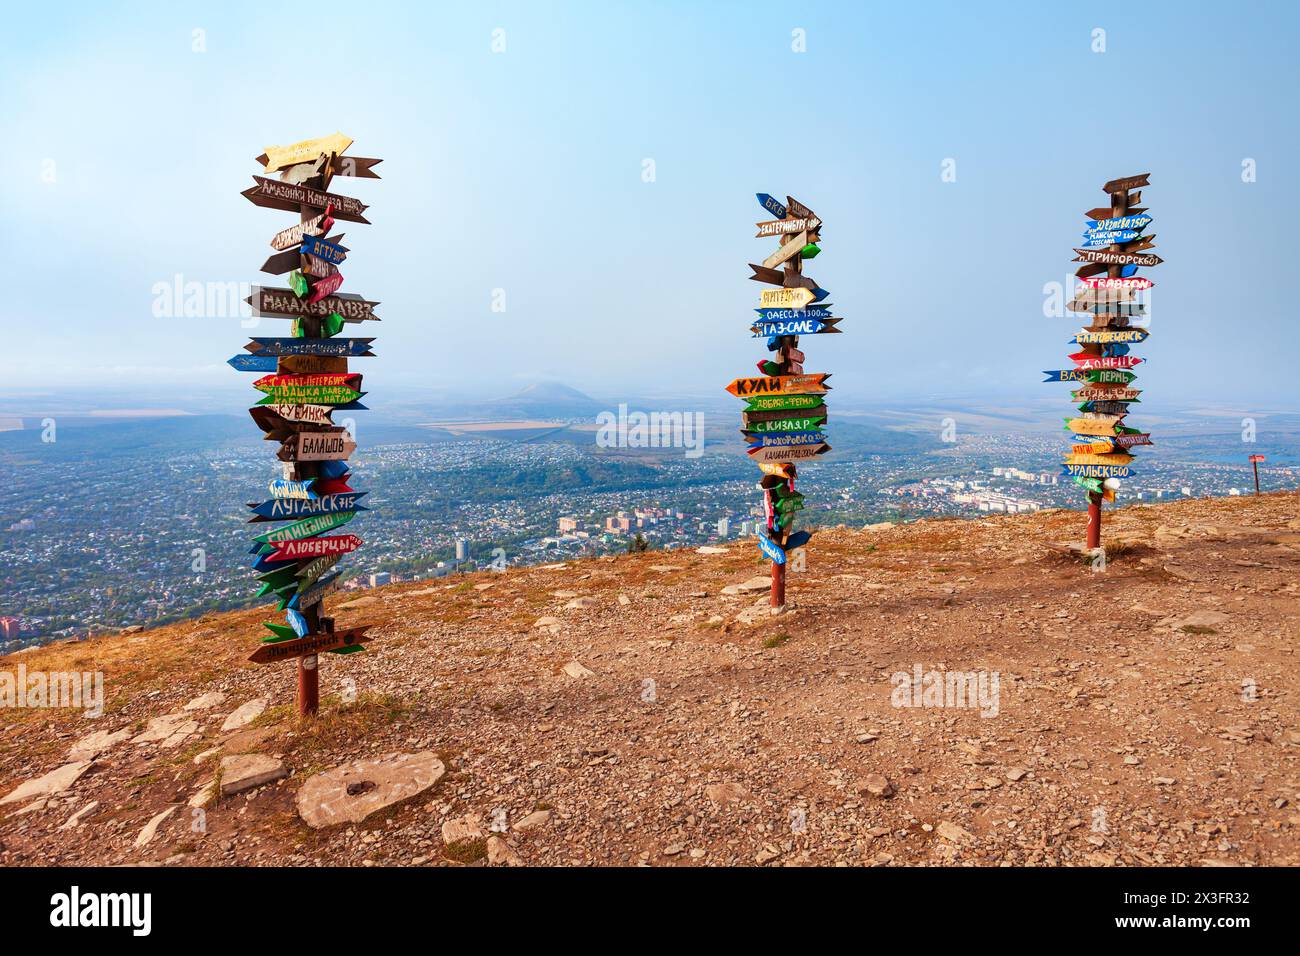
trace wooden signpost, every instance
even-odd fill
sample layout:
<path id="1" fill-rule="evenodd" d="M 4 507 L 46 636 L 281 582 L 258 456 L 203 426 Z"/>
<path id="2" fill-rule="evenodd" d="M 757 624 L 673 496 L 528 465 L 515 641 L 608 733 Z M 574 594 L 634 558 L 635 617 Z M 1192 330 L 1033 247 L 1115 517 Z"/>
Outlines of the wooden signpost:
<path id="1" fill-rule="evenodd" d="M 770 358 L 757 363 L 762 376 L 738 378 L 725 387 L 730 394 L 746 400 L 741 431 L 747 445 L 747 453 L 765 475 L 760 482 L 765 520 L 756 537 L 759 550 L 771 563 L 771 607 L 778 610 L 784 607 L 788 554 L 806 545 L 812 533 L 792 531 L 796 515 L 804 506 L 803 495 L 795 490 L 796 462 L 811 460 L 831 450 L 823 430 L 829 417 L 824 398 L 829 389 L 827 373 L 805 374 L 798 336 L 840 332 L 830 306 L 824 303 L 827 293 L 802 273 L 803 262 L 818 255 L 822 222 L 810 209 L 790 196 L 784 205 L 766 193 L 756 193 L 759 205 L 777 219 L 757 223 L 757 237 L 777 238 L 780 246 L 759 265 L 751 263 L 751 279 L 779 287 L 761 291 L 756 320 L 749 328 L 755 338 L 766 338 Z"/>
<path id="2" fill-rule="evenodd" d="M 1111 205 L 1087 211 L 1083 246 L 1074 249 L 1080 283 L 1066 307 L 1068 312 L 1085 314 L 1091 322 L 1070 341 L 1081 349 L 1069 356 L 1076 368 L 1045 372 L 1047 380 L 1081 383 L 1071 396 L 1077 404 L 1077 415 L 1066 419 L 1065 429 L 1073 436 L 1070 452 L 1064 459 L 1063 470 L 1088 496 L 1087 551 L 1092 552 L 1101 547 L 1101 501 L 1113 501 L 1121 479 L 1130 476 L 1131 447 L 1152 444 L 1149 433 L 1125 425 L 1130 403 L 1137 402 L 1141 390 L 1127 387 L 1137 376 L 1129 370 L 1145 360 L 1127 353 L 1150 336 L 1146 328 L 1130 327 L 1133 319 L 1142 320 L 1147 313 L 1137 294 L 1154 286 L 1148 278 L 1133 275 L 1139 267 L 1152 267 L 1164 261 L 1157 255 L 1145 251 L 1154 247 L 1154 236 L 1143 233 L 1153 220 L 1138 203 L 1141 195 L 1132 191 L 1148 184 L 1149 173 L 1110 181 L 1103 186 Z"/>
<path id="3" fill-rule="evenodd" d="M 1265 461 L 1265 456 L 1261 454 L 1251 454 L 1248 459 L 1252 464 L 1254 472 L 1254 478 L 1255 494 L 1260 495 L 1260 487 L 1258 469 L 1258 463 Z"/>
<path id="4" fill-rule="evenodd" d="M 275 251 L 262 268 L 273 275 L 288 274 L 289 288 L 256 287 L 248 300 L 255 315 L 291 319 L 291 333 L 285 337 L 255 338 L 229 363 L 242 370 L 269 372 L 253 384 L 264 396 L 249 412 L 267 440 L 280 442 L 281 477 L 269 482 L 270 501 L 250 504 L 253 522 L 285 522 L 254 538 L 252 552 L 262 595 L 275 597 L 287 623 L 265 623 L 269 634 L 250 659 L 257 663 L 298 660 L 298 714 L 315 715 L 319 706 L 318 655 L 360 652 L 369 625 L 339 631 L 324 610 L 325 598 L 339 586 L 339 572 L 325 578 L 326 572 L 363 542 L 354 534 L 329 534 L 368 509 L 357 503 L 365 493 L 351 489 L 348 461 L 357 446 L 346 429 L 334 425 L 330 414 L 336 409 L 361 410 L 361 374 L 348 371 L 348 358 L 372 357 L 371 338 L 336 337 L 346 324 L 374 320 L 377 302 L 337 292 L 344 279 L 338 268 L 350 251 L 341 244 L 342 235 L 328 235 L 336 219 L 366 224 L 366 203 L 329 190 L 334 175 L 379 178 L 372 168 L 382 160 L 343 156 L 352 139 L 338 133 L 322 138 L 268 148 L 257 160 L 264 170 L 242 194 L 257 206 L 297 213 L 301 221 L 278 232 L 270 242 Z"/>

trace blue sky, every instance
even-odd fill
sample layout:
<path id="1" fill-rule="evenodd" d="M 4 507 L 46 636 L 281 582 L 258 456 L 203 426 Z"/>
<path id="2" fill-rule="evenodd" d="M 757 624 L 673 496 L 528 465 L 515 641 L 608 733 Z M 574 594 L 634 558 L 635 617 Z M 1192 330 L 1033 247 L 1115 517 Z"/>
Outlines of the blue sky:
<path id="1" fill-rule="evenodd" d="M 1033 393 L 1041 369 L 1060 366 L 1077 323 L 1043 316 L 1044 283 L 1067 281 L 1084 211 L 1106 200 L 1099 185 L 1113 177 L 1151 171 L 1145 194 L 1164 264 L 1146 272 L 1157 282 L 1140 384 L 1153 396 L 1199 402 L 1297 404 L 1293 232 L 1300 210 L 1296 4 L 1140 3 L 384 3 L 357 4 L 75 3 L 14 8 L 0 42 L 0 193 L 7 335 L 0 371 L 9 386 L 248 387 L 224 362 L 247 338 L 236 317 L 155 317 L 155 283 L 258 281 L 271 235 L 294 219 L 242 199 L 261 149 L 339 130 L 354 138 L 353 154 L 384 157 L 380 181 L 336 179 L 335 189 L 369 201 L 371 226 L 347 224 L 346 289 L 381 301 L 378 354 L 363 370 L 378 383 L 467 393 L 508 391 L 538 379 L 557 379 L 600 394 L 714 394 L 765 353 L 746 331 L 760 290 L 746 269 L 775 245 L 753 237 L 757 190 L 798 197 L 823 218 L 823 254 L 806 268 L 832 295 L 846 335 L 805 337 L 808 371 L 831 371 L 841 395 L 875 399 Z M 283 334 L 287 325 L 266 319 L 255 334 Z M 944 160 L 956 160 L 956 182 L 940 181 Z M 1092 52 L 1094 28 L 1106 30 L 1106 52 Z M 494 289 L 505 290 L 506 312 L 491 311 Z M 793 30 L 804 30 L 807 52 L 792 51 Z M 1245 159 L 1256 163 L 1256 182 L 1241 181 Z M 505 52 L 492 52 L 493 30 L 504 30 Z"/>

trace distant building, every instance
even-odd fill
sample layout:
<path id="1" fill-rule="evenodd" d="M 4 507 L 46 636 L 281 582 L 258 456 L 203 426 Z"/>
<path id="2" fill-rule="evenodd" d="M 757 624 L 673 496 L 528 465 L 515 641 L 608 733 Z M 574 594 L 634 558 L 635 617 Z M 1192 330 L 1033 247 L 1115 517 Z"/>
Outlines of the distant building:
<path id="1" fill-rule="evenodd" d="M 717 533 L 719 537 L 727 537 L 730 529 L 730 523 L 728 517 L 722 517 L 717 522 Z"/>
<path id="2" fill-rule="evenodd" d="M 575 517 L 566 516 L 558 518 L 558 532 L 562 534 L 575 531 L 579 528 L 579 522 Z"/>
<path id="3" fill-rule="evenodd" d="M 7 616 L 5 617 L 0 617 L 0 639 L 8 641 L 17 639 L 21 632 L 21 625 L 19 619 L 14 617 Z"/>
<path id="4" fill-rule="evenodd" d="M 463 538 L 458 538 L 455 542 L 455 558 L 458 562 L 468 560 L 469 554 L 469 544 L 467 540 Z"/>
<path id="5" fill-rule="evenodd" d="M 380 587 L 390 584 L 392 579 L 390 572 L 378 572 L 370 574 L 369 581 L 370 587 Z"/>

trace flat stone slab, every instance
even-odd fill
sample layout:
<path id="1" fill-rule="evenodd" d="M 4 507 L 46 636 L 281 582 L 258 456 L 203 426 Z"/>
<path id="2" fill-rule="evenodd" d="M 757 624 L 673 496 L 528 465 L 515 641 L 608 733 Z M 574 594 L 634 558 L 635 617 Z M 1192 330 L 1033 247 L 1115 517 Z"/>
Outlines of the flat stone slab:
<path id="1" fill-rule="evenodd" d="M 135 744 L 157 743 L 160 747 L 169 748 L 177 746 L 188 737 L 198 731 L 199 726 L 197 721 L 192 719 L 183 711 L 149 719 L 144 731 L 133 739 Z"/>
<path id="2" fill-rule="evenodd" d="M 216 691 L 212 691 L 195 698 L 188 702 L 183 709 L 187 711 L 201 710 L 205 710 L 219 705 L 225 701 L 226 696 L 224 692 Z"/>
<path id="3" fill-rule="evenodd" d="M 131 730 L 127 727 L 114 732 L 103 730 L 93 732 L 78 739 L 69 752 L 68 759 L 74 761 L 92 760 L 100 754 L 131 736 Z"/>
<path id="4" fill-rule="evenodd" d="M 134 844 L 137 849 L 149 844 L 154 838 L 160 825 L 178 808 L 174 804 L 154 816 L 139 833 Z"/>
<path id="5" fill-rule="evenodd" d="M 221 761 L 221 792 L 223 796 L 234 794 L 284 778 L 288 773 L 281 761 L 268 755 L 260 754 L 241 754 L 223 757 Z"/>
<path id="6" fill-rule="evenodd" d="M 85 760 L 67 764 L 40 777 L 24 782 L 0 801 L 1 805 L 52 795 L 67 790 L 82 776 L 91 765 L 91 761 Z"/>
<path id="7" fill-rule="evenodd" d="M 577 679 L 582 679 L 595 676 L 593 671 L 587 668 L 575 659 L 563 665 L 562 672 L 567 676 Z"/>
<path id="8" fill-rule="evenodd" d="M 255 719 L 265 710 L 268 703 L 268 698 L 255 698 L 235 709 L 226 719 L 221 728 L 222 733 L 242 728 Z"/>
<path id="9" fill-rule="evenodd" d="M 743 582 L 726 586 L 720 591 L 724 595 L 733 595 L 755 593 L 770 590 L 771 584 L 771 579 L 769 575 L 765 575 L 752 578 Z"/>
<path id="10" fill-rule="evenodd" d="M 296 804 L 300 816 L 310 827 L 319 828 L 345 823 L 358 823 L 376 811 L 416 795 L 431 787 L 441 779 L 445 772 L 444 765 L 431 750 L 380 760 L 364 760 L 341 766 L 314 776 L 307 780 L 297 795 Z"/>

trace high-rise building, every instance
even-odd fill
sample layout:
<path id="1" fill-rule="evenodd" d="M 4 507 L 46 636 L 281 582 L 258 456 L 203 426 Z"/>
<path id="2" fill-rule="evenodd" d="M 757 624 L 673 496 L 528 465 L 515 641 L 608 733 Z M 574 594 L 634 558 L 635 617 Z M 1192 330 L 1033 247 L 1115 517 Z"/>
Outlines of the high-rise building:
<path id="1" fill-rule="evenodd" d="M 469 555 L 467 539 L 459 538 L 455 540 L 455 558 L 458 562 L 468 560 Z"/>
<path id="2" fill-rule="evenodd" d="M 717 533 L 719 537 L 727 537 L 729 532 L 730 526 L 729 520 L 726 516 L 717 520 Z"/>
<path id="3" fill-rule="evenodd" d="M 378 587 L 387 585 L 391 583 L 391 573 L 387 572 L 377 572 L 371 574 L 369 578 L 370 587 Z"/>

